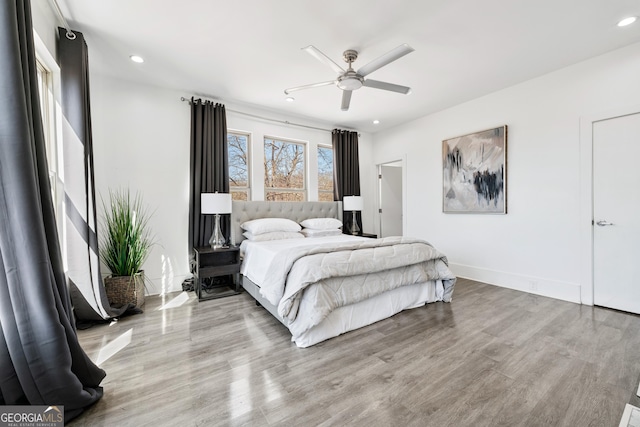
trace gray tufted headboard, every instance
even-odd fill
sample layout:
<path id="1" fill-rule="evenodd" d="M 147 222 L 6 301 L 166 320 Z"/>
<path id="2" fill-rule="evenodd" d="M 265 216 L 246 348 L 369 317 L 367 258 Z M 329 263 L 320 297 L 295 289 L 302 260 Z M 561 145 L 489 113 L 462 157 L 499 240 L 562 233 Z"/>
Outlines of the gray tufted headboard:
<path id="1" fill-rule="evenodd" d="M 305 219 L 314 218 L 323 218 L 328 217 L 342 220 L 342 202 L 278 202 L 256 201 L 232 201 L 231 228 L 231 243 L 238 244 L 244 239 L 240 225 L 246 221 L 261 218 L 287 218 L 299 223 Z"/>

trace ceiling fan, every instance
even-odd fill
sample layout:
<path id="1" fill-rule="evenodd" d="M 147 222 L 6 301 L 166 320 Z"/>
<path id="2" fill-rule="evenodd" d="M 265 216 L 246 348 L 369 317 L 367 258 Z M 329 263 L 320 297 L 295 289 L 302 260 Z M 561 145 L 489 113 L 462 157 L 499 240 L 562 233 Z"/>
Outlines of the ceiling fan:
<path id="1" fill-rule="evenodd" d="M 348 68 L 345 70 L 317 48 L 311 45 L 304 48 L 303 49 L 320 61 L 331 67 L 333 71 L 338 74 L 336 79 L 324 82 L 289 88 L 284 91 L 287 95 L 295 91 L 334 84 L 343 91 L 341 107 L 341 111 L 347 111 L 349 108 L 352 92 L 363 86 L 405 94 L 409 93 L 411 89 L 405 86 L 364 78 L 365 76 L 394 61 L 415 50 L 406 44 L 402 44 L 363 66 L 356 71 L 352 67 L 352 63 L 358 58 L 358 52 L 354 50 L 348 50 L 344 51 L 343 56 L 344 61 L 348 63 Z"/>

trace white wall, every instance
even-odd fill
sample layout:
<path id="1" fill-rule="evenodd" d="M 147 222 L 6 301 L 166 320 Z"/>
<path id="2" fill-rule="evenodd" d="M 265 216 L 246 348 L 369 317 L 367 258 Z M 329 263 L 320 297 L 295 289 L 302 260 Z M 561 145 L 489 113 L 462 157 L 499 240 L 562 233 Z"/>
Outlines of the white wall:
<path id="1" fill-rule="evenodd" d="M 92 69 L 91 91 L 96 190 L 99 196 L 108 197 L 108 188 L 127 187 L 142 194 L 145 202 L 156 211 L 150 223 L 159 241 L 144 266 L 146 276 L 151 282 L 147 290 L 151 295 L 180 290 L 182 281 L 190 275 L 188 263 L 189 252 L 187 235 L 188 231 L 190 117 L 190 106 L 179 98 L 190 94 L 103 76 Z M 253 200 L 264 200 L 264 191 L 262 170 L 263 158 L 263 139 L 264 135 L 307 141 L 312 154 L 317 144 L 331 144 L 330 132 L 309 129 L 252 118 L 228 110 L 227 115 L 227 129 L 248 132 L 252 135 L 251 161 L 254 166 L 251 178 Z M 361 180 L 362 193 L 366 201 L 366 214 L 363 219 L 365 231 L 373 228 L 375 168 L 372 158 L 371 136 L 363 133 L 360 138 Z M 223 102 L 228 109 L 298 123 L 330 129 L 326 124 L 313 123 L 275 113 Z M 308 158 L 310 185 L 318 179 L 315 154 Z M 317 191 L 309 193 L 309 200 L 317 200 Z"/>
<path id="2" fill-rule="evenodd" d="M 31 2 L 32 17 L 32 21 L 34 29 L 50 54 L 54 57 L 56 57 L 56 46 L 58 26 L 62 26 L 63 25 L 52 8 L 49 1 L 40 1 Z"/>
<path id="3" fill-rule="evenodd" d="M 640 98 L 640 44 L 635 44 L 535 79 L 374 135 L 374 163 L 380 163 L 406 157 L 407 217 L 405 234 L 427 239 L 447 255 L 454 271 L 457 275 L 503 286 L 577 302 L 584 301 L 584 296 L 591 294 L 591 283 L 580 283 L 584 266 L 581 260 L 581 209 L 580 190 L 584 184 L 580 180 L 580 117 L 636 104 Z M 452 137 L 503 125 L 508 124 L 507 215 L 468 215 L 442 214 L 442 140 Z"/>
<path id="4" fill-rule="evenodd" d="M 92 73 L 91 78 L 91 99 L 96 189 L 100 228 L 102 207 L 101 197 L 108 203 L 109 189 L 129 188 L 132 193 L 140 193 L 145 203 L 153 213 L 150 224 L 158 242 L 144 266 L 145 274 L 150 281 L 147 285 L 147 290 L 151 295 L 181 289 L 180 285 L 189 274 L 187 241 L 189 190 L 188 172 L 189 164 L 189 107 L 179 101 L 180 93 L 108 78 Z"/>

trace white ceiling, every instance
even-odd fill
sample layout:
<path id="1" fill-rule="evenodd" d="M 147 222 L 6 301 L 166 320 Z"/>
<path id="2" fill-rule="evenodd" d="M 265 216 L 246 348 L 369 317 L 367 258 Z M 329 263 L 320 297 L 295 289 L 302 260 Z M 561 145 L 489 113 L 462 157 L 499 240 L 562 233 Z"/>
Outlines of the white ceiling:
<path id="1" fill-rule="evenodd" d="M 481 96 L 640 40 L 640 21 L 622 29 L 615 25 L 621 18 L 631 15 L 640 16 L 640 2 L 636 0 L 434 0 L 392 1 L 356 0 L 181 0 L 177 1 L 131 0 L 57 0 L 72 29 L 84 32 L 89 49 L 90 67 L 92 71 L 182 91 L 186 97 L 195 94 L 237 104 L 250 104 L 290 115 L 310 118 L 328 125 L 375 132 Z M 409 86 L 413 93 L 405 95 L 364 87 L 354 92 L 349 112 L 340 111 L 341 90 L 334 85 L 294 92 L 295 102 L 285 102 L 284 88 L 335 79 L 334 71 L 300 49 L 312 44 L 342 66 L 342 51 L 353 48 L 361 54 L 354 65 L 355 70 L 402 43 L 408 43 L 416 51 L 367 76 L 373 79 Z M 145 64 L 135 64 L 128 59 L 132 53 L 145 57 Z M 373 125 L 372 119 L 379 119 L 381 124 Z"/>

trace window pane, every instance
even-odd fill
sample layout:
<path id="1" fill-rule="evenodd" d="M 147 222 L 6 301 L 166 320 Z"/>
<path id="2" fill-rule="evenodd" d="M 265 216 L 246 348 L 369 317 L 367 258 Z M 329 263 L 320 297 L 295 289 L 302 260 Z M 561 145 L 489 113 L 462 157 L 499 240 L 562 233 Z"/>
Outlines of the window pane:
<path id="1" fill-rule="evenodd" d="M 296 189 L 305 190 L 305 147 L 303 144 L 264 138 L 265 160 L 265 188 Z"/>
<path id="2" fill-rule="evenodd" d="M 37 77 L 39 96 L 41 115 L 44 133 L 46 148 L 46 153 L 49 164 L 49 169 L 55 170 L 54 141 L 52 141 L 52 135 L 50 127 L 51 123 L 50 119 L 52 115 L 50 108 L 49 96 L 51 89 L 51 82 L 50 73 L 38 60 L 36 63 Z"/>
<path id="3" fill-rule="evenodd" d="M 54 201 L 54 210 L 57 214 L 59 207 L 57 201 L 57 170 L 56 141 L 52 127 L 53 107 L 51 102 L 52 98 L 52 80 L 50 71 L 38 60 L 36 60 L 37 79 L 42 123 L 45 142 L 45 147 L 47 160 L 51 194 Z"/>
<path id="4" fill-rule="evenodd" d="M 266 192 L 266 200 L 269 201 L 305 201 L 304 192 Z"/>
<path id="5" fill-rule="evenodd" d="M 248 201 L 248 195 L 247 191 L 235 191 L 231 190 L 232 200 Z"/>
<path id="6" fill-rule="evenodd" d="M 333 197 L 333 150 L 328 147 L 324 147 L 318 146 L 318 180 L 319 200 L 323 201 L 332 201 Z M 326 196 L 322 192 L 331 192 L 330 199 L 326 200 Z"/>
<path id="7" fill-rule="evenodd" d="M 228 147 L 229 169 L 229 181 L 230 187 L 236 187 L 249 188 L 248 149 L 248 135 L 240 134 L 228 133 L 227 137 Z"/>
<path id="8" fill-rule="evenodd" d="M 334 201 L 333 198 L 333 192 L 329 193 L 325 192 L 319 192 L 319 201 L 326 202 L 330 202 Z"/>

